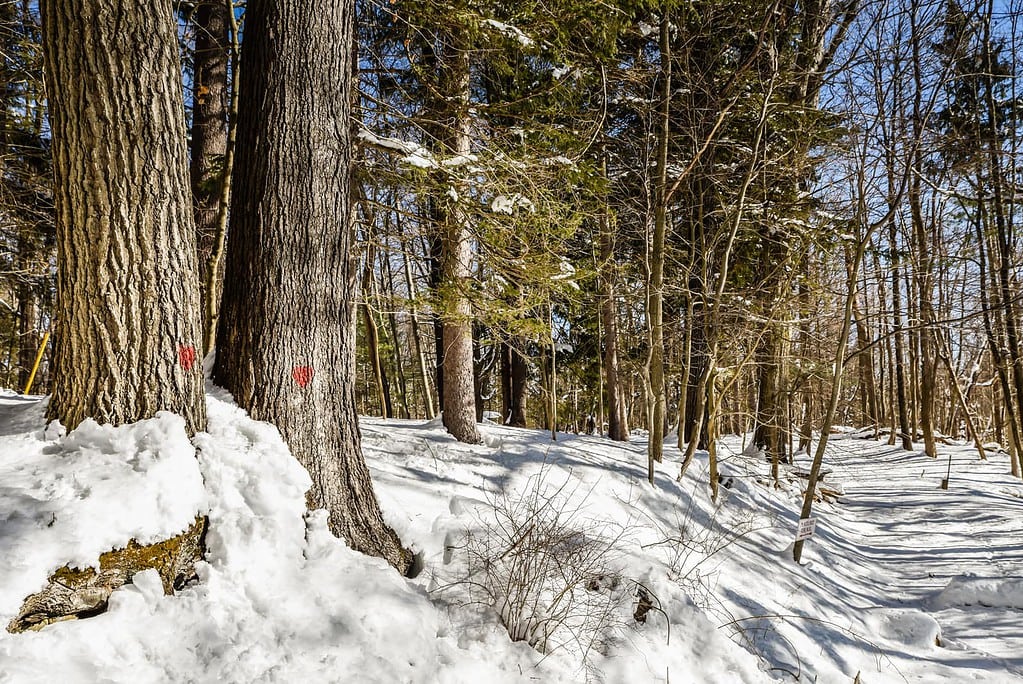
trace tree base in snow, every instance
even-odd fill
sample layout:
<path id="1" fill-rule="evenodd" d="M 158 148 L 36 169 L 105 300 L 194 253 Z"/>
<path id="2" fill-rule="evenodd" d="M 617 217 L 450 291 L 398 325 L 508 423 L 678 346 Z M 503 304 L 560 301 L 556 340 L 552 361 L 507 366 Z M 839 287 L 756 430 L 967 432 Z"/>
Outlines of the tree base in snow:
<path id="1" fill-rule="evenodd" d="M 116 589 L 130 582 L 133 574 L 153 567 L 159 572 L 165 593 L 170 595 L 194 576 L 194 564 L 202 559 L 207 522 L 204 517 L 197 517 L 195 521 L 185 532 L 166 540 L 148 545 L 141 545 L 132 539 L 124 548 L 103 553 L 100 557 L 100 567 L 98 573 L 94 568 L 78 569 L 65 566 L 54 573 L 45 589 L 26 598 L 19 613 L 7 627 L 8 632 L 17 633 L 32 629 L 40 629 L 50 623 L 90 616 L 105 611 L 110 594 Z"/>

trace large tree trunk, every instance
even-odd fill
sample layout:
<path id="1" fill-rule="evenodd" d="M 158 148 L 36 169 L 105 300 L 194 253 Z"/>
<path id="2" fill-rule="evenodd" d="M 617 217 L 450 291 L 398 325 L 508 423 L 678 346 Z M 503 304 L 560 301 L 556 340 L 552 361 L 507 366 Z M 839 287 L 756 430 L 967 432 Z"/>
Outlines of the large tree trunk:
<path id="1" fill-rule="evenodd" d="M 190 434 L 206 428 L 202 373 L 198 351 L 201 341 L 195 236 L 188 183 L 183 100 L 175 19 L 171 3 L 136 0 L 45 0 L 40 3 L 52 142 L 57 238 L 57 287 L 53 393 L 46 414 L 71 430 L 90 417 L 101 423 L 124 424 L 151 417 L 160 410 L 181 415 Z M 100 569 L 82 569 L 76 577 L 54 575 L 43 591 L 30 597 L 8 629 L 15 631 L 70 615 L 102 610 L 110 593 L 143 569 L 156 567 L 167 593 L 193 573 L 193 565 L 201 557 L 204 520 L 200 518 L 182 534 L 151 546 L 165 551 L 149 554 L 131 540 L 128 549 L 102 554 Z"/>
<path id="2" fill-rule="evenodd" d="M 333 0 L 269 1 L 250 4 L 246 17 L 237 162 L 235 173 L 223 305 L 217 336 L 217 361 L 213 375 L 254 418 L 276 424 L 292 452 L 312 476 L 308 505 L 328 510 L 330 530 L 361 552 L 382 557 L 405 573 L 412 557 L 382 518 L 361 449 L 355 402 L 355 268 L 350 205 L 352 44 L 354 2 Z"/>
<path id="3" fill-rule="evenodd" d="M 790 334 L 790 325 L 783 320 L 773 320 L 766 324 L 766 330 L 756 353 L 759 371 L 759 384 L 757 424 L 754 434 L 754 443 L 774 462 L 789 462 L 788 447 L 788 436 L 792 426 L 787 417 Z M 782 275 L 773 274 L 769 286 L 774 304 L 770 307 L 776 319 L 784 319 L 790 315 L 789 288 Z M 791 247 L 786 243 L 770 241 L 763 247 L 764 263 L 783 264 L 791 259 Z"/>
<path id="4" fill-rule="evenodd" d="M 442 286 L 450 292 L 442 322 L 443 364 L 442 370 L 444 387 L 442 411 L 444 426 L 458 441 L 478 444 L 481 440 L 476 421 L 476 411 L 471 313 L 471 306 L 464 294 L 458 292 L 464 280 L 470 277 L 471 249 L 467 233 L 459 226 L 457 220 L 447 226 L 442 272 Z"/>
<path id="5" fill-rule="evenodd" d="M 189 189 L 177 36 L 171 3 L 134 0 L 49 0 L 41 3 L 53 148 L 57 221 L 58 262 L 53 394 L 47 414 L 72 429 L 88 416 L 102 423 L 122 424 L 137 421 L 164 409 L 183 415 L 190 433 L 206 428 L 203 381 L 198 351 L 201 347 L 195 237 Z"/>

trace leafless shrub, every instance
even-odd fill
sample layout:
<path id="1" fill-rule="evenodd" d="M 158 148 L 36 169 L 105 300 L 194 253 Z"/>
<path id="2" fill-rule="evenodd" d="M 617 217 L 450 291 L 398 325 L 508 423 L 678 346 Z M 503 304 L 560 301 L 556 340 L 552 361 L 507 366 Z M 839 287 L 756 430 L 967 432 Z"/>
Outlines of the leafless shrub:
<path id="1" fill-rule="evenodd" d="M 559 485 L 550 484 L 545 471 L 532 478 L 523 495 L 496 494 L 489 510 L 480 516 L 477 526 L 466 532 L 461 546 L 467 561 L 467 578 L 453 585 L 468 588 L 462 602 L 473 605 L 484 605 L 494 609 L 513 640 L 524 641 L 544 655 L 567 648 L 585 665 L 594 652 L 604 653 L 610 640 L 625 621 L 622 606 L 636 594 L 635 585 L 622 576 L 616 566 L 619 559 L 619 545 L 624 531 L 605 521 L 591 519 L 584 514 L 586 496 L 579 496 L 578 487 L 568 490 L 570 478 Z"/>

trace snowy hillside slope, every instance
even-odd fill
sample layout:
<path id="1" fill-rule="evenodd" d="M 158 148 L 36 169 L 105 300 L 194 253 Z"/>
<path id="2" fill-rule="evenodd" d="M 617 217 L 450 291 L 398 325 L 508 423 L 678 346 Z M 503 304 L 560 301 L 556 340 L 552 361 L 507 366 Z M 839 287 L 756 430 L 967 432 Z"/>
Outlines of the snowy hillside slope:
<path id="1" fill-rule="evenodd" d="M 704 453 L 678 483 L 678 452 L 669 448 L 653 489 L 646 482 L 645 443 L 615 444 L 596 436 L 561 435 L 484 424 L 485 445 L 456 444 L 437 423 L 362 419 L 364 450 L 386 518 L 421 557 L 423 569 L 414 579 L 401 578 L 382 562 L 353 552 L 327 534 L 323 512 L 305 513 L 303 493 L 309 481 L 271 426 L 250 420 L 220 392 L 209 396 L 210 430 L 195 437 L 202 487 L 182 468 L 166 478 L 182 449 L 183 427 L 170 415 L 115 429 L 94 427 L 65 436 L 43 427 L 41 403 L 0 395 L 0 618 L 6 626 L 27 588 L 70 559 L 83 561 L 113 535 L 170 533 L 197 511 L 209 514 L 208 554 L 197 583 L 168 598 L 154 573 L 142 573 L 112 596 L 108 613 L 19 635 L 0 632 L 0 682 L 297 682 L 748 682 L 777 681 L 870 682 L 1023 682 L 1023 591 L 1023 486 L 1009 478 L 1004 454 L 982 463 L 968 447 L 942 447 L 954 457 L 951 489 L 938 488 L 947 465 L 849 433 L 832 437 L 826 484 L 846 493 L 838 502 L 817 504 L 817 531 L 797 567 L 790 558 L 802 481 L 793 473 L 776 490 L 760 457 L 743 453 L 739 438 L 725 439 L 725 483 L 719 503 L 709 501 Z M 166 506 L 140 512 L 137 496 L 160 497 L 147 488 L 163 480 L 187 510 Z M 525 640 L 512 642 L 501 620 Z M 75 525 L 47 524 L 71 516 Z M 133 525 L 115 527 L 112 516 Z"/>

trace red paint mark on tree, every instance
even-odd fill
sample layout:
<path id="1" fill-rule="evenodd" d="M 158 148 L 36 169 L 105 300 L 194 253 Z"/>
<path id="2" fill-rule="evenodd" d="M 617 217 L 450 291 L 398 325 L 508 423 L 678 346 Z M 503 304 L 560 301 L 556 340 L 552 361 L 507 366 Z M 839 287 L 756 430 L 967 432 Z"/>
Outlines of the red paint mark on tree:
<path id="1" fill-rule="evenodd" d="M 309 366 L 297 366 L 293 368 L 292 374 L 294 379 L 299 385 L 301 387 L 307 386 L 312 379 L 314 374 L 313 368 Z"/>
<path id="2" fill-rule="evenodd" d="M 197 358 L 197 353 L 193 345 L 180 344 L 178 347 L 178 351 L 179 363 L 186 371 L 190 371 L 193 367 Z"/>

